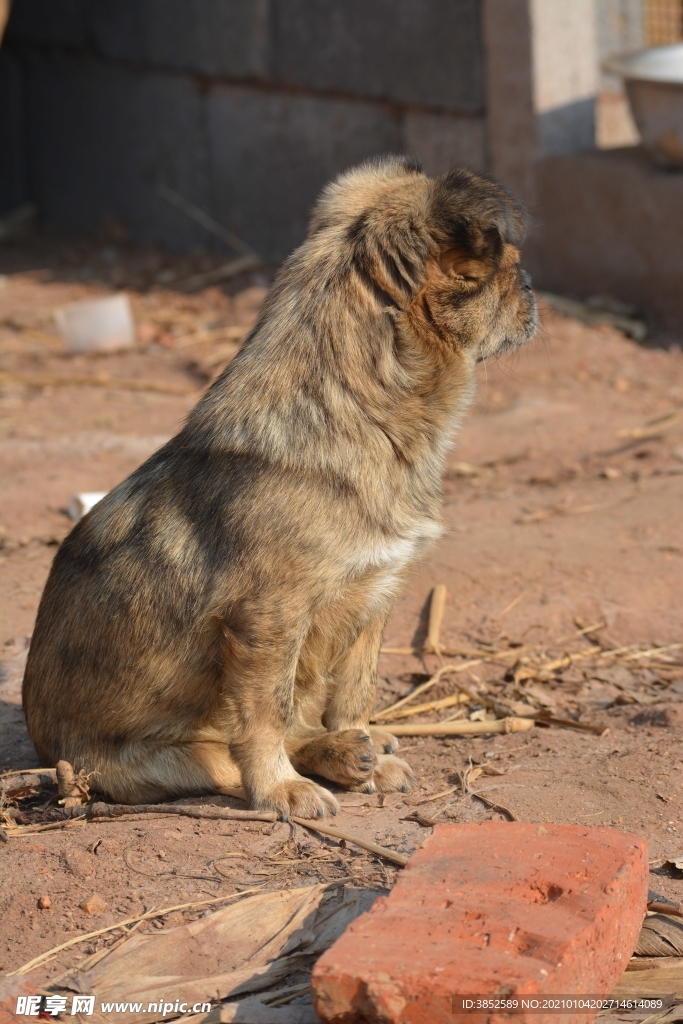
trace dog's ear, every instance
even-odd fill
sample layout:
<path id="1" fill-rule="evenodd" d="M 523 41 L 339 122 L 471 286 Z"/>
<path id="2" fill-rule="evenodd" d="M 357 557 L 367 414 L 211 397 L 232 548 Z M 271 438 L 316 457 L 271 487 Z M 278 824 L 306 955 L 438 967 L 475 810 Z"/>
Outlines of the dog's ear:
<path id="1" fill-rule="evenodd" d="M 510 245 L 517 253 L 526 234 L 527 220 L 523 208 L 506 190 L 496 183 L 465 170 L 456 169 L 435 181 L 431 205 L 431 231 L 438 250 L 438 261 L 441 269 L 448 277 L 473 284 L 487 278 L 498 269 Z"/>

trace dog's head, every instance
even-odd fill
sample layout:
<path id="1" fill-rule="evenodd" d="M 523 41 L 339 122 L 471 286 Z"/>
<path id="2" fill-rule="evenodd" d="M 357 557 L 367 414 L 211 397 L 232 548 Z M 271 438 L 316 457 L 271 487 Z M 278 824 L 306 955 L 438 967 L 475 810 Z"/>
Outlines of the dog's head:
<path id="1" fill-rule="evenodd" d="M 327 187 L 313 213 L 309 237 L 331 232 L 337 237 L 345 268 L 387 310 L 404 313 L 414 333 L 426 343 L 460 351 L 474 360 L 514 349 L 531 339 L 537 328 L 537 311 L 529 276 L 520 267 L 520 247 L 526 234 L 526 216 L 520 204 L 501 186 L 468 170 L 456 169 L 435 180 L 428 179 L 413 162 L 398 158 L 389 158 L 364 164 L 339 177 Z"/>

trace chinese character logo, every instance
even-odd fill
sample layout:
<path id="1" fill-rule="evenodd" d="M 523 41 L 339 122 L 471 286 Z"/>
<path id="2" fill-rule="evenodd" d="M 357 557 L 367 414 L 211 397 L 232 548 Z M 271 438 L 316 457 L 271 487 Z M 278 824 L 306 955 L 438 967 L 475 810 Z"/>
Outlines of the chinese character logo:
<path id="1" fill-rule="evenodd" d="M 67 999 L 64 997 L 56 995 L 50 995 L 45 998 L 41 1012 L 54 1016 L 66 1010 Z"/>
<path id="2" fill-rule="evenodd" d="M 59 1014 L 66 1012 L 67 1002 L 67 997 L 56 995 L 50 995 L 42 997 L 38 995 L 22 996 L 17 997 L 16 1016 L 31 1016 L 43 1018 L 47 1015 L 55 1017 Z M 81 1013 L 91 1016 L 94 1012 L 95 996 L 77 996 L 72 998 L 72 1015 Z"/>
<path id="3" fill-rule="evenodd" d="M 19 996 L 17 1000 L 16 1015 L 33 1016 L 39 1016 L 41 997 L 37 995 L 34 996 Z"/>
<path id="4" fill-rule="evenodd" d="M 94 1011 L 95 996 L 74 996 L 72 1003 L 72 1015 L 79 1013 L 83 1013 L 87 1015 L 92 1015 Z"/>

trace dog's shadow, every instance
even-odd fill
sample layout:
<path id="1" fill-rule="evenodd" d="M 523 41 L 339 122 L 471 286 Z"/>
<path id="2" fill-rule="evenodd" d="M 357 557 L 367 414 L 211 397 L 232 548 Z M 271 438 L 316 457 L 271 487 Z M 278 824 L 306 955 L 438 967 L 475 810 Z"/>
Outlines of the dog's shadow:
<path id="1" fill-rule="evenodd" d="M 429 614 L 431 599 L 431 593 L 426 599 L 420 611 L 418 622 L 417 626 L 411 640 L 411 646 L 418 649 L 423 649 L 428 633 Z"/>
<path id="2" fill-rule="evenodd" d="M 20 769 L 39 766 L 38 756 L 28 733 L 21 701 L 21 687 L 29 641 L 23 641 L 10 652 L 0 661 L 0 772 L 12 769 Z"/>

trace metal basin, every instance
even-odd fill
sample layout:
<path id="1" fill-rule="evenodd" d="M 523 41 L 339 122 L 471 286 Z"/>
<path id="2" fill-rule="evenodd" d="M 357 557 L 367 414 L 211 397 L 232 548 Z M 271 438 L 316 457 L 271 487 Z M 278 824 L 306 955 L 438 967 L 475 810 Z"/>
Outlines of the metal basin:
<path id="1" fill-rule="evenodd" d="M 624 79 L 633 114 L 645 148 L 659 165 L 671 168 L 683 168 L 683 43 L 649 49 L 636 53 L 614 57 L 605 62 L 605 70 Z"/>

